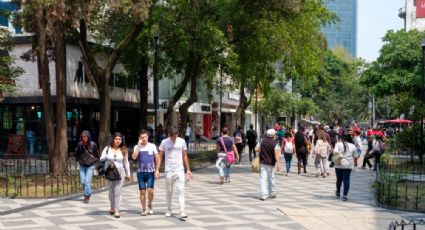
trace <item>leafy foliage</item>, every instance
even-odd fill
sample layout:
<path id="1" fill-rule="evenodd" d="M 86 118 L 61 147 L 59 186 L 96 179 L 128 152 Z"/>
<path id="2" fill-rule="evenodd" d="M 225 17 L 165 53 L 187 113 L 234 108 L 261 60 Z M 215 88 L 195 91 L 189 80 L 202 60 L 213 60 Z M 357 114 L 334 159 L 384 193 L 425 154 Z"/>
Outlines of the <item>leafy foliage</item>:
<path id="1" fill-rule="evenodd" d="M 16 89 L 16 85 L 15 87 L 14 81 L 19 75 L 23 74 L 22 68 L 14 66 L 14 58 L 9 55 L 9 52 L 12 48 L 10 32 L 4 28 L 0 28 L 0 97 L 4 95 L 4 94 L 8 94 L 13 93 Z"/>

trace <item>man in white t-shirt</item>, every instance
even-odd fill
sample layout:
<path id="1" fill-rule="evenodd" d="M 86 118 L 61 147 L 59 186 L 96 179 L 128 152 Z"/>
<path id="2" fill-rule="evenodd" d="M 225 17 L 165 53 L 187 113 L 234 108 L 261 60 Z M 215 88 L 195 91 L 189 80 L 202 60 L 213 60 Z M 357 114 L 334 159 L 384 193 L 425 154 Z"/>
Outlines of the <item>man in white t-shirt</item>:
<path id="1" fill-rule="evenodd" d="M 174 184 L 176 184 L 176 189 L 178 193 L 179 199 L 180 214 L 182 218 L 187 218 L 185 211 L 185 199 L 184 195 L 185 179 L 192 179 L 192 174 L 189 167 L 189 160 L 187 154 L 187 148 L 185 140 L 179 137 L 178 136 L 178 130 L 175 128 L 171 128 L 168 132 L 169 137 L 167 139 L 163 140 L 159 148 L 159 160 L 157 161 L 157 165 L 155 173 L 155 177 L 159 178 L 160 173 L 159 172 L 161 162 L 165 154 L 165 168 L 166 190 L 166 194 L 167 210 L 165 215 L 170 218 L 171 214 L 171 207 L 172 195 Z M 186 178 L 185 176 L 184 169 L 186 166 Z"/>
<path id="2" fill-rule="evenodd" d="M 158 153 L 156 145 L 148 142 L 148 132 L 145 130 L 141 130 L 139 133 L 139 139 L 138 143 L 134 148 L 132 155 L 133 160 L 136 160 L 138 165 L 137 174 L 138 181 L 140 194 L 140 199 L 142 207 L 141 215 L 144 216 L 147 214 L 153 215 L 152 202 L 154 194 L 155 167 L 155 161 L 158 161 Z M 146 189 L 148 193 L 148 208 L 146 208 Z"/>

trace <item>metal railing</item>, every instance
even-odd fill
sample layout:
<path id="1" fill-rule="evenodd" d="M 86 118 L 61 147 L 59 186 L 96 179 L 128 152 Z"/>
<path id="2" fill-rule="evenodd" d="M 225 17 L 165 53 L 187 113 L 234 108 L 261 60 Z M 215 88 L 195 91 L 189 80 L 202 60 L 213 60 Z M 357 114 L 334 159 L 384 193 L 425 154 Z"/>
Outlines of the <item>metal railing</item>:
<path id="1" fill-rule="evenodd" d="M 27 156 L 8 154 L 0 154 L 0 197 L 19 198 L 47 198 L 65 196 L 82 192 L 79 175 L 79 164 L 71 153 L 67 159 L 67 169 L 66 173 L 54 175 L 49 173 L 49 161 L 47 155 L 35 155 Z M 191 167 L 195 168 L 207 163 L 215 161 L 216 155 L 215 144 L 211 143 L 203 143 L 191 146 L 190 151 L 190 157 Z M 107 180 L 102 176 L 94 175 L 92 181 L 92 190 L 104 188 L 107 186 Z M 137 165 L 135 161 L 130 160 L 131 171 L 133 174 L 130 180 L 125 183 L 133 183 L 137 180 L 136 177 Z"/>
<path id="2" fill-rule="evenodd" d="M 382 161 L 381 161 L 379 173 L 375 184 L 377 200 L 378 204 L 387 207 L 398 209 L 414 211 L 425 212 L 425 166 L 415 160 L 403 159 L 387 159 Z"/>
<path id="3" fill-rule="evenodd" d="M 398 229 L 405 230 L 407 226 L 411 226 L 413 228 L 408 228 L 411 229 L 416 230 L 417 225 L 425 225 L 425 221 L 424 219 L 420 219 L 414 220 L 416 219 L 409 219 L 411 220 L 407 220 L 395 221 L 390 224 L 388 230 L 396 230 Z"/>

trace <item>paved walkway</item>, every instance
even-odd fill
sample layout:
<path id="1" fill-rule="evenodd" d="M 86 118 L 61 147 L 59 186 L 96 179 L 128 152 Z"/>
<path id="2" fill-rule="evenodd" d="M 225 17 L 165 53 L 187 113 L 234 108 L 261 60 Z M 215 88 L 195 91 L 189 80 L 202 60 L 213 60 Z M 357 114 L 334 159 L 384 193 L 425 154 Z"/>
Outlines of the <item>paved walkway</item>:
<path id="1" fill-rule="evenodd" d="M 186 191 L 187 219 L 178 218 L 176 195 L 173 200 L 174 208 L 174 216 L 170 218 L 164 217 L 165 205 L 164 178 L 157 180 L 154 204 L 155 215 L 151 216 L 140 216 L 140 208 L 137 185 L 132 185 L 124 188 L 124 193 L 122 204 L 121 219 L 116 219 L 108 214 L 109 206 L 108 195 L 106 191 L 94 194 L 89 204 L 83 203 L 80 196 L 38 207 L 28 208 L 12 214 L 0 216 L 0 229 L 88 229 L 92 230 L 99 229 L 103 230 L 110 229 L 245 229 L 345 229 L 388 229 L 388 225 L 393 221 L 405 218 L 424 218 L 423 214 L 394 211 L 376 207 L 371 186 L 373 179 L 373 171 L 357 171 L 352 174 L 352 182 L 349 195 L 349 201 L 344 202 L 334 197 L 335 183 L 335 177 L 333 172 L 328 178 L 316 178 L 313 173 L 314 169 L 310 166 L 307 174 L 293 174 L 287 177 L 282 173 L 277 174 L 276 179 L 278 198 L 263 201 L 259 200 L 259 175 L 251 172 L 245 156 L 242 164 L 234 166 L 231 184 L 218 185 L 218 179 L 216 168 L 212 166 L 194 171 L 194 179 L 187 184 Z M 36 200 L 12 200 L 0 199 L 0 208 L 17 208 L 42 201 Z"/>

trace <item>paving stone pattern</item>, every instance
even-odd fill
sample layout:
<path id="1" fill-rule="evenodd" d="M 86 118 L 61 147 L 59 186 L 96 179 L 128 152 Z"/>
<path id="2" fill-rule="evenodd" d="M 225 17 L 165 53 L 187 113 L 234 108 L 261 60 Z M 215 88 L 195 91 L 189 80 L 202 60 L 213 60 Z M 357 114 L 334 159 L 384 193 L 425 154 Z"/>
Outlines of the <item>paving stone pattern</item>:
<path id="1" fill-rule="evenodd" d="M 219 185 L 217 171 L 214 166 L 208 167 L 194 171 L 194 179 L 186 184 L 186 211 L 189 217 L 185 219 L 179 218 L 177 194 L 173 196 L 173 216 L 168 218 L 164 216 L 166 210 L 165 203 L 164 178 L 157 179 L 154 203 L 154 216 L 141 216 L 138 187 L 133 185 L 124 188 L 122 203 L 121 218 L 117 219 L 108 214 L 109 206 L 107 190 L 93 195 L 89 204 L 83 203 L 81 197 L 55 202 L 44 206 L 26 209 L 18 212 L 0 216 L 0 229 L 46 229 L 50 230 L 73 229 L 77 230 L 138 229 L 237 229 L 245 230 L 258 229 L 388 229 L 388 225 L 393 221 L 403 218 L 424 218 L 423 214 L 394 211 L 382 208 L 376 206 L 371 185 L 374 179 L 373 171 L 363 170 L 353 172 L 348 202 L 339 201 L 334 195 L 335 187 L 335 180 L 334 171 L 328 178 L 316 178 L 314 172 L 311 158 L 308 173 L 299 175 L 293 173 L 288 177 L 281 173 L 276 174 L 276 179 L 278 197 L 264 201 L 259 200 L 259 174 L 251 172 L 246 155 L 241 165 L 235 165 L 230 184 Z M 8 210 L 43 201 L 31 200 L 9 200 L 1 199 L 0 205 L 1 210 Z M 282 166 L 284 171 L 284 164 L 282 159 Z M 294 164 L 292 171 L 296 169 Z"/>

